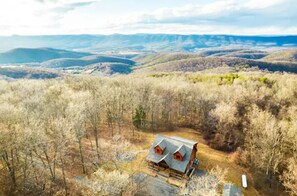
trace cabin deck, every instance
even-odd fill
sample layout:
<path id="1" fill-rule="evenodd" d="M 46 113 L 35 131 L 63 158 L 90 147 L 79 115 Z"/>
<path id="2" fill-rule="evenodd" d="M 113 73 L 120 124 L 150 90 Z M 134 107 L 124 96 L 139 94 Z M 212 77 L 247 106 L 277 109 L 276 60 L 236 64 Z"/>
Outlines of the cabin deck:
<path id="1" fill-rule="evenodd" d="M 146 171 L 144 172 L 147 174 L 154 177 L 158 177 L 162 179 L 168 183 L 179 187 L 185 187 L 187 183 L 194 171 L 195 171 L 196 167 L 191 167 L 191 169 L 186 174 L 167 168 L 161 167 L 151 163 L 148 163 L 148 167 Z"/>

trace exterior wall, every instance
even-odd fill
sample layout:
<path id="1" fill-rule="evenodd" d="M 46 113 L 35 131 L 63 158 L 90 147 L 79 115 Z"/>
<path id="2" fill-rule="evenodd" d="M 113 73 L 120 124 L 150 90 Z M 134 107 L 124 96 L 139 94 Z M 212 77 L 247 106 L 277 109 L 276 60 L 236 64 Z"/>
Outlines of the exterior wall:
<path id="1" fill-rule="evenodd" d="M 197 150 L 197 144 L 195 144 L 193 148 L 192 155 L 191 153 L 190 161 L 187 167 L 186 172 L 189 170 L 193 163 L 196 158 Z"/>
<path id="2" fill-rule="evenodd" d="M 171 176 L 177 176 L 181 177 L 185 175 L 185 173 L 178 171 L 168 167 L 169 166 L 164 162 L 160 162 L 159 164 L 153 163 L 155 162 L 148 161 L 148 166 L 152 167 L 156 169 L 161 169 L 161 170 L 169 168 L 168 169 L 170 177 Z"/>
<path id="3" fill-rule="evenodd" d="M 190 162 L 193 162 L 195 160 L 197 152 L 197 144 L 195 144 L 193 148 L 192 154 L 191 155 Z"/>

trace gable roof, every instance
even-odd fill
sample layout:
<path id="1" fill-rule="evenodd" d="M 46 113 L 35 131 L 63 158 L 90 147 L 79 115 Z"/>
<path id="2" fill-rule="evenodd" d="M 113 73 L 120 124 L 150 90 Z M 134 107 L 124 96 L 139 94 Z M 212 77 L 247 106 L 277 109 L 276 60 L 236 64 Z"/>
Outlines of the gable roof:
<path id="1" fill-rule="evenodd" d="M 197 142 L 178 137 L 174 136 L 172 137 L 168 137 L 160 135 L 156 135 L 155 141 L 153 143 L 149 151 L 149 154 L 146 159 L 155 163 L 159 163 L 163 160 L 169 167 L 173 169 L 184 173 L 190 160 L 194 145 L 198 143 Z M 154 147 L 155 147 L 161 144 L 162 145 L 166 145 L 162 155 L 156 154 L 154 151 Z M 173 156 L 176 152 L 179 152 L 183 157 L 183 161 L 175 160 Z"/>
<path id="2" fill-rule="evenodd" d="M 186 149 L 184 148 L 187 148 L 183 146 L 185 145 L 181 145 L 174 153 L 174 154 L 178 152 L 182 155 L 183 158 L 186 153 Z"/>
<path id="3" fill-rule="evenodd" d="M 163 151 L 166 147 L 166 143 L 165 139 L 162 139 L 159 143 L 154 146 L 155 147 L 159 146 Z"/>

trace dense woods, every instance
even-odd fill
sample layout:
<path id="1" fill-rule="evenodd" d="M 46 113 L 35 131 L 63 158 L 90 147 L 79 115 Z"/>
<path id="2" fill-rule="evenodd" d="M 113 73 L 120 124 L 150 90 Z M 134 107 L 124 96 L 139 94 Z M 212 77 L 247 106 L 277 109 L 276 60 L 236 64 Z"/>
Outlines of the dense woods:
<path id="1" fill-rule="evenodd" d="M 52 193 L 105 194 L 110 188 L 103 179 L 115 185 L 113 191 L 119 194 L 133 195 L 133 191 L 137 188 L 128 175 L 121 172 L 121 168 L 117 164 L 117 156 L 119 152 L 129 146 L 129 142 L 118 135 L 130 135 L 132 139 L 135 132 L 140 131 L 146 132 L 151 131 L 170 130 L 176 127 L 188 127 L 196 130 L 202 134 L 211 147 L 224 151 L 233 152 L 237 162 L 241 165 L 265 175 L 270 185 L 278 181 L 293 195 L 297 193 L 296 171 L 297 159 L 297 76 L 289 74 L 270 74 L 258 72 L 248 72 L 246 73 L 221 75 L 215 74 L 184 74 L 166 73 L 143 76 L 134 75 L 105 78 L 87 76 L 67 77 L 62 79 L 42 80 L 21 80 L 12 82 L 0 81 L 0 185 L 6 193 L 19 195 L 26 194 Z M 90 175 L 90 179 L 97 179 L 96 183 L 92 181 L 78 184 L 67 176 L 70 167 L 79 167 L 82 173 Z M 99 166 L 108 161 L 112 161 L 117 169 L 109 173 Z M 103 143 L 101 138 L 106 136 L 113 138 L 111 143 Z M 73 161 L 73 157 L 79 157 L 79 162 Z M 75 188 L 69 190 L 70 186 Z"/>
<path id="2" fill-rule="evenodd" d="M 195 72 L 210 69 L 215 69 L 225 67 L 236 70 L 243 70 L 254 69 L 267 70 L 275 72 L 279 71 L 284 72 L 297 73 L 297 63 L 293 60 L 289 61 L 289 57 L 287 61 L 273 61 L 272 58 L 263 59 L 251 59 L 245 58 L 233 57 L 231 53 L 226 52 L 226 56 L 217 56 L 214 54 L 206 57 L 201 54 L 163 54 L 149 55 L 143 58 L 139 57 L 134 59 L 142 66 L 135 67 L 135 71 L 144 73 L 165 72 Z M 254 50 L 254 53 L 251 53 L 248 55 L 257 56 L 257 54 Z M 277 54 L 272 53 L 271 55 L 277 56 Z M 212 50 L 204 52 L 206 53 Z M 221 51 L 224 52 L 224 50 Z"/>

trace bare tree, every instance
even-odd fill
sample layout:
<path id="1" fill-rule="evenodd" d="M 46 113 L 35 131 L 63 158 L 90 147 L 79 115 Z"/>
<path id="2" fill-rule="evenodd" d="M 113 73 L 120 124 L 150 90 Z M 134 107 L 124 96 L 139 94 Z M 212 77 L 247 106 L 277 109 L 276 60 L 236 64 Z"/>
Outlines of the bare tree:
<path id="1" fill-rule="evenodd" d="M 281 177 L 282 180 L 284 185 L 287 189 L 290 194 L 293 195 L 297 195 L 297 161 L 293 159 L 295 158 L 290 158 L 288 161 L 288 167 L 287 171 L 285 171 Z"/>
<path id="2" fill-rule="evenodd" d="M 211 170 L 209 174 L 207 174 L 197 177 L 199 176 L 193 176 L 191 180 L 188 182 L 187 187 L 183 188 L 181 191 L 182 195 L 199 196 L 212 195 L 217 196 L 221 195 L 220 190 L 220 185 L 222 185 L 222 183 L 225 183 L 225 179 L 228 171 L 217 166 Z"/>

